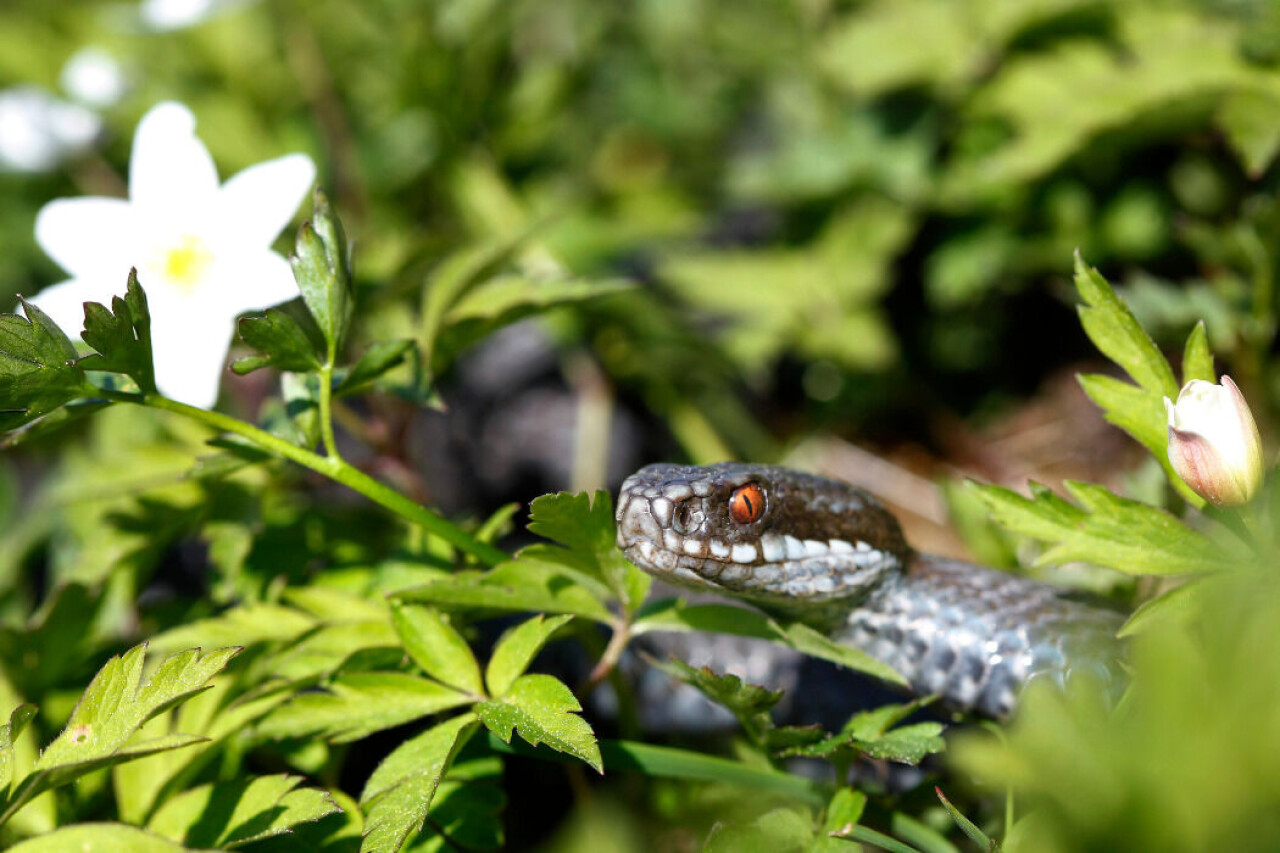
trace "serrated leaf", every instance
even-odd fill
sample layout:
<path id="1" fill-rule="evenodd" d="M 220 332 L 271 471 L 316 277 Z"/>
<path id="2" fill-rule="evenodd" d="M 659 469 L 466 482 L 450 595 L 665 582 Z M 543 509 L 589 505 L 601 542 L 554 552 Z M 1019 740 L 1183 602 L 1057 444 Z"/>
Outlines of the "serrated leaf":
<path id="1" fill-rule="evenodd" d="M 644 600 L 652 581 L 651 577 L 629 563 L 616 547 L 616 531 L 610 494 L 598 490 L 592 499 L 585 493 L 559 493 L 540 496 L 531 502 L 528 529 L 538 535 L 563 545 L 562 549 L 544 547 L 529 553 L 540 559 L 558 561 L 600 580 L 612 590 L 628 612 L 634 612 Z M 520 560 L 523 550 L 515 559 Z"/>
<path id="2" fill-rule="evenodd" d="M 1206 325 L 1203 320 L 1198 320 L 1188 337 L 1184 350 L 1182 365 L 1182 380 L 1183 386 L 1195 379 L 1216 383 L 1212 352 L 1209 345 Z"/>
<path id="3" fill-rule="evenodd" d="M 1173 470 L 1167 454 L 1167 417 L 1162 397 L 1137 386 L 1113 377 L 1095 374 L 1080 374 L 1077 378 L 1086 395 L 1102 410 L 1106 420 L 1126 432 L 1145 447 L 1160 464 L 1168 480 L 1188 502 L 1197 507 L 1203 506 L 1204 502 Z"/>
<path id="4" fill-rule="evenodd" d="M 139 283 L 136 268 L 129 273 L 125 298 L 113 297 L 110 310 L 97 303 L 86 303 L 84 327 L 80 337 L 97 352 L 80 360 L 79 365 L 85 369 L 128 374 L 143 393 L 154 393 L 156 389 L 150 331 L 151 320 L 145 293 Z"/>
<path id="5" fill-rule="evenodd" d="M 510 743 L 513 730 L 517 731 L 524 740 L 534 746 L 544 743 L 558 751 L 574 755 L 602 773 L 603 765 L 595 735 L 588 723 L 580 716 L 581 706 L 568 687 L 552 676 L 540 674 L 527 674 L 518 678 L 501 699 L 478 703 L 474 710 L 485 726 L 505 742 Z"/>
<path id="6" fill-rule="evenodd" d="M 1167 361 L 1132 313 L 1097 270 L 1087 266 L 1078 250 L 1075 256 L 1075 285 L 1086 304 L 1078 307 L 1079 316 L 1086 333 L 1100 351 L 1128 373 L 1139 386 L 1155 396 L 1176 398 L 1179 387 Z"/>
<path id="7" fill-rule="evenodd" d="M 314 211 L 312 221 L 303 223 L 298 232 L 294 253 L 290 262 L 304 301 L 324 336 L 328 349 L 327 358 L 331 361 L 341 346 L 350 323 L 353 310 L 350 275 L 345 234 L 324 193 L 317 188 L 314 195 Z"/>
<path id="8" fill-rule="evenodd" d="M 326 686 L 326 692 L 299 693 L 287 704 L 274 709 L 259 725 L 259 733 L 270 738 L 287 738 L 320 735 L 335 742 L 355 741 L 374 732 L 400 725 L 438 712 L 470 703 L 473 698 L 433 681 L 404 673 L 369 672 L 340 675 Z"/>
<path id="9" fill-rule="evenodd" d="M 146 830 L 124 824 L 123 823 L 83 823 L 63 827 L 46 834 L 25 840 L 9 848 L 10 853 L 66 853 L 71 850 L 80 853 L 188 853 L 185 847 L 171 840 Z"/>
<path id="10" fill-rule="evenodd" d="M 395 629 L 409 655 L 427 675 L 445 684 L 478 698 L 485 695 L 479 666 L 465 639 L 435 610 L 427 607 L 397 603 L 392 607 L 392 618 Z"/>
<path id="11" fill-rule="evenodd" d="M 584 584 L 580 575 L 557 565 L 548 565 L 525 560 L 504 563 L 485 573 L 460 573 L 453 578 L 395 592 L 395 598 L 402 601 L 431 604 L 444 608 L 457 608 L 504 611 L 526 611 L 575 614 L 605 624 L 612 624 L 614 617 L 596 595 Z"/>
<path id="12" fill-rule="evenodd" d="M 13 710 L 7 723 L 0 727 L 0 798 L 7 798 L 14 771 L 14 744 L 26 726 L 35 715 L 38 708 L 31 704 L 23 704 Z"/>
<path id="13" fill-rule="evenodd" d="M 696 688 L 710 699 L 722 705 L 734 714 L 753 743 L 762 743 L 773 725 L 770 713 L 783 696 L 783 691 L 772 691 L 758 685 L 744 683 L 740 677 L 732 674 L 719 674 L 707 667 L 695 668 L 677 659 L 655 662 L 656 666 L 673 677 Z"/>
<path id="14" fill-rule="evenodd" d="M 261 839 L 285 833 L 298 824 L 317 820 L 339 810 L 326 791 L 312 788 L 297 789 L 302 777 L 278 774 L 203 785 L 183 792 L 165 801 L 148 822 L 147 829 L 191 847 L 212 848 L 233 848 Z"/>
<path id="15" fill-rule="evenodd" d="M 442 780 L 459 752 L 480 725 L 473 714 L 464 714 L 436 726 L 402 744 L 383 760 L 370 776 L 361 795 L 367 820 L 361 851 L 398 851 L 408 837 L 420 831 Z"/>
<path id="16" fill-rule="evenodd" d="M 1133 574 L 1182 574 L 1229 570 L 1236 566 L 1239 560 L 1165 511 L 1114 495 L 1101 486 L 1068 481 L 1065 485 L 1083 507 L 1069 503 L 1038 484 L 1032 484 L 1033 496 L 1029 498 L 999 486 L 971 484 L 991 511 L 993 520 L 1007 529 L 1052 544 L 1036 561 L 1045 565 L 1079 560 Z"/>
<path id="17" fill-rule="evenodd" d="M 571 620 L 573 615 L 561 615 L 546 619 L 541 614 L 522 623 L 504 634 L 495 647 L 486 669 L 485 679 L 492 696 L 501 697 L 518 677 L 523 674 L 534 658 L 554 632 Z"/>
<path id="18" fill-rule="evenodd" d="M 238 375 L 244 375 L 261 368 L 270 366 L 285 371 L 305 373 L 320 368 L 321 362 L 312 343 L 296 320 L 287 314 L 276 309 L 269 309 L 262 315 L 241 318 L 237 325 L 237 335 L 248 345 L 261 352 L 261 356 L 248 356 L 237 359 L 231 364 L 231 370 Z"/>
<path id="19" fill-rule="evenodd" d="M 414 347 L 413 340 L 402 339 L 396 340 L 375 342 L 366 349 L 356 363 L 348 370 L 334 389 L 335 395 L 342 396 L 358 392 L 404 360 L 406 353 Z"/>
<path id="20" fill-rule="evenodd" d="M 11 430 L 52 412 L 84 393 L 88 388 L 81 370 L 76 364 L 77 353 L 70 340 L 48 316 L 25 300 L 20 300 L 27 318 L 14 314 L 0 314 L 0 430 Z"/>
<path id="21" fill-rule="evenodd" d="M 141 684 L 142 666 L 146 643 L 110 660 L 94 678 L 73 711 L 65 729 L 42 753 L 35 766 L 37 770 L 49 769 L 65 763 L 81 762 L 107 756 L 120 749 L 143 723 L 207 687 L 209 681 L 241 650 L 237 648 L 218 649 L 204 654 L 198 649 L 190 649 L 169 656 L 159 665 L 146 684 Z"/>

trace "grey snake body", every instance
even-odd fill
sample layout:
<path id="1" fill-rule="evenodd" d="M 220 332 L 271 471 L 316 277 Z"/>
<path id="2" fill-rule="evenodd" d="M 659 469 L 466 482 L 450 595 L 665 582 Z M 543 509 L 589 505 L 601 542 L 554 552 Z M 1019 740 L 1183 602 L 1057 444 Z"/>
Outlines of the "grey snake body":
<path id="1" fill-rule="evenodd" d="M 950 706 L 999 718 L 1010 715 L 1022 686 L 1036 677 L 1063 681 L 1073 670 L 1088 669 L 1107 681 L 1114 678 L 1115 634 L 1122 621 L 1115 612 L 1073 600 L 1057 587 L 965 562 L 916 552 L 907 545 L 896 518 L 871 496 L 843 482 L 774 466 L 724 463 L 705 467 L 659 464 L 640 469 L 623 483 L 617 503 L 618 545 L 638 567 L 671 583 L 703 591 L 719 591 L 788 617 L 799 619 L 893 667 L 918 693 L 939 694 Z"/>

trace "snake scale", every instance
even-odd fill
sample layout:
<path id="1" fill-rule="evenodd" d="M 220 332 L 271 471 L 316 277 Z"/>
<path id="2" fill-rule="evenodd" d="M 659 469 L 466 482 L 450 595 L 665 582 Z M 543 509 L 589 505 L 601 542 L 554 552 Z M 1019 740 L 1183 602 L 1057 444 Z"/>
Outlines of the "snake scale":
<path id="1" fill-rule="evenodd" d="M 658 464 L 645 467 L 623 482 L 616 509 L 618 546 L 633 563 L 653 575 L 680 586 L 724 593 L 775 613 L 800 620 L 894 668 L 918 693 L 939 695 L 950 707 L 998 718 L 1010 716 L 1022 687 L 1034 677 L 1064 681 L 1070 672 L 1086 668 L 1109 681 L 1115 678 L 1115 634 L 1122 621 L 1118 613 L 1071 599 L 1060 588 L 966 562 L 915 552 L 906 542 L 896 518 L 870 495 L 843 482 L 775 466 L 724 463 L 705 467 Z"/>

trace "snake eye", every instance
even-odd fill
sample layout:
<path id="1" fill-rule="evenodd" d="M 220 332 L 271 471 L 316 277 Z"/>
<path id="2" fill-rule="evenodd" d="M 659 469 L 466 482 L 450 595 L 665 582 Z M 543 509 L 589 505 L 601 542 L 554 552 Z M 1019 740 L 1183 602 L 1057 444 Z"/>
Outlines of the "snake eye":
<path id="1" fill-rule="evenodd" d="M 746 524 L 759 520 L 763 514 L 765 502 L 764 494 L 759 486 L 753 483 L 738 487 L 732 494 L 729 501 L 729 512 L 733 521 L 739 524 Z"/>

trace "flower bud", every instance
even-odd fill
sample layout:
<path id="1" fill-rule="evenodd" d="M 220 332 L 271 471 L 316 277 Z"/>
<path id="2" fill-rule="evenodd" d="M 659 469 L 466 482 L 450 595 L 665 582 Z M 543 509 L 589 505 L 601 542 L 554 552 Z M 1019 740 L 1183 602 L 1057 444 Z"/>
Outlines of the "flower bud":
<path id="1" fill-rule="evenodd" d="M 1260 437 L 1255 421 L 1243 396 L 1232 380 L 1224 374 L 1221 385 L 1201 380 L 1192 380 L 1185 385 L 1179 394 L 1176 404 L 1165 397 L 1164 401 L 1168 418 L 1168 456 L 1173 468 L 1194 492 L 1216 506 L 1240 506 L 1251 499 L 1263 480 L 1263 461 Z"/>

